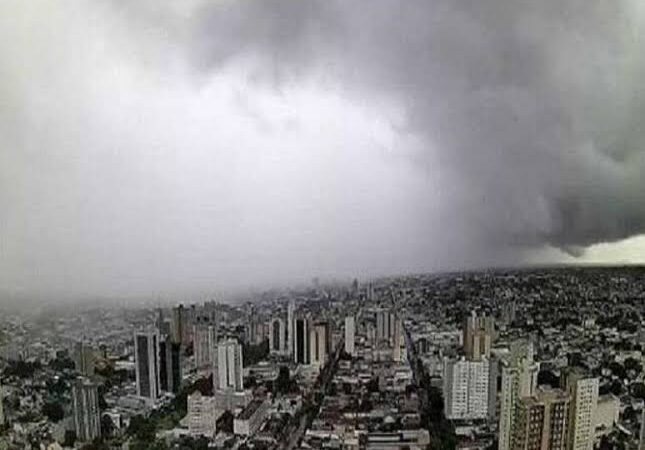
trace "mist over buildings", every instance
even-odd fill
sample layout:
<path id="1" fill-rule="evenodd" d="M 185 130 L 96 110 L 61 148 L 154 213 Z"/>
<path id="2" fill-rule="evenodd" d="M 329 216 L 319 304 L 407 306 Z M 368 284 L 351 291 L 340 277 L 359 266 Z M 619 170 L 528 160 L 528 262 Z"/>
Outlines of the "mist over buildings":
<path id="1" fill-rule="evenodd" d="M 642 234 L 645 223 L 643 129 L 645 61 L 642 52 L 645 7 L 635 0 L 611 2 L 494 0 L 490 1 L 288 0 L 192 1 L 163 4 L 154 1 L 24 2 L 15 0 L 0 4 L 0 285 L 5 291 L 41 295 L 170 295 L 305 280 L 315 277 L 347 277 L 500 265 L 521 265 L 541 254 L 544 262 L 572 261 L 587 248 L 626 239 Z M 609 263 L 624 260 L 617 250 L 602 253 Z"/>

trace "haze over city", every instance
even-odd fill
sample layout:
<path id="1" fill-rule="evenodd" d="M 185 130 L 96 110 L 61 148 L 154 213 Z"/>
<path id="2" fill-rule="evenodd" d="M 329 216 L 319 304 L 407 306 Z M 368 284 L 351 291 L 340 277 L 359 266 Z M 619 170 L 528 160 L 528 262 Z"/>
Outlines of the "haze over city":
<path id="1" fill-rule="evenodd" d="M 8 0 L 0 3 L 0 136 L 0 288 L 5 294 L 46 299 L 85 296 L 166 296 L 305 281 L 487 267 L 571 263 L 642 263 L 645 252 L 645 187 L 642 121 L 644 60 L 642 49 L 645 9 L 641 1 L 585 2 L 574 0 L 458 2 L 443 0 L 405 2 L 340 0 L 136 1 L 57 2 Z"/>

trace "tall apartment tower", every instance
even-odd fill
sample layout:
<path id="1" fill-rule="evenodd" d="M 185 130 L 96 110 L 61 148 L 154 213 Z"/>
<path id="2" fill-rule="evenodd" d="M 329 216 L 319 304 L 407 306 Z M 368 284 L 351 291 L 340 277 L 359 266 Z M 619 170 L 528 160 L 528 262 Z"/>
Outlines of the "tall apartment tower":
<path id="1" fill-rule="evenodd" d="M 276 354 L 284 354 L 288 352 L 287 339 L 287 334 L 288 332 L 285 326 L 285 321 L 281 318 L 275 318 L 270 322 L 269 333 L 269 348 L 271 353 Z"/>
<path id="2" fill-rule="evenodd" d="M 85 342 L 79 341 L 74 344 L 74 362 L 76 371 L 85 376 L 93 376 L 95 369 L 95 360 L 94 349 Z"/>
<path id="3" fill-rule="evenodd" d="M 0 386 L 0 426 L 4 425 L 5 421 L 3 405 L 3 389 L 1 383 Z"/>
<path id="4" fill-rule="evenodd" d="M 160 390 L 168 392 L 177 393 L 181 385 L 182 376 L 181 367 L 181 344 L 173 342 L 169 335 L 160 337 L 159 348 L 159 370 Z"/>
<path id="5" fill-rule="evenodd" d="M 566 450 L 567 440 L 569 397 L 566 393 L 560 390 L 547 390 L 538 392 L 536 396 L 522 398 L 518 406 L 516 427 L 514 431 L 513 450 Z"/>
<path id="6" fill-rule="evenodd" d="M 135 351 L 135 361 L 136 379 L 137 395 L 152 400 L 156 400 L 160 393 L 160 370 L 159 351 L 160 337 L 157 332 L 136 332 L 134 337 Z"/>
<path id="7" fill-rule="evenodd" d="M 539 364 L 534 361 L 533 344 L 529 341 L 522 340 L 511 343 L 511 357 L 502 368 L 502 381 L 500 401 L 499 437 L 498 450 L 514 450 L 513 439 L 521 399 L 525 397 L 533 397 L 537 389 L 537 378 L 539 370 Z"/>
<path id="8" fill-rule="evenodd" d="M 492 317 L 482 316 L 478 316 L 474 311 L 466 320 L 464 324 L 463 335 L 463 344 L 466 357 L 471 360 L 478 360 L 484 357 L 489 358 L 494 334 L 494 321 Z"/>
<path id="9" fill-rule="evenodd" d="M 185 309 L 183 305 L 179 305 L 172 308 L 171 326 L 170 328 L 172 341 L 176 343 L 183 343 L 182 340 L 185 334 L 183 329 L 186 319 L 186 313 Z"/>
<path id="10" fill-rule="evenodd" d="M 443 389 L 445 414 L 448 419 L 464 419 L 471 420 L 489 418 L 490 412 L 491 366 L 489 360 L 470 361 L 464 358 L 457 360 L 444 359 Z"/>
<path id="11" fill-rule="evenodd" d="M 592 450 L 595 436 L 595 425 L 594 418 L 598 400 L 599 382 L 598 378 L 587 377 L 579 372 L 571 372 L 567 378 L 567 390 L 571 399 L 571 405 L 569 415 L 570 429 L 568 447 L 569 450 Z"/>
<path id="12" fill-rule="evenodd" d="M 355 316 L 345 316 L 344 341 L 344 348 L 346 353 L 352 356 L 355 356 Z"/>
<path id="13" fill-rule="evenodd" d="M 295 305 L 293 301 L 290 301 L 288 305 L 287 320 L 287 350 L 290 355 L 295 355 L 294 344 L 295 339 L 294 326 L 294 321 Z"/>
<path id="14" fill-rule="evenodd" d="M 228 339 L 218 344 L 218 371 L 217 375 L 218 379 L 218 384 L 217 389 L 222 390 L 230 390 L 238 392 L 243 392 L 243 357 L 241 344 L 235 339 Z"/>
<path id="15" fill-rule="evenodd" d="M 90 441 L 99 437 L 101 432 L 100 427 L 100 414 L 98 398 L 98 389 L 97 385 L 90 382 L 86 379 L 80 378 L 73 384 L 72 395 L 73 417 L 75 430 L 77 438 L 81 441 Z"/>
<path id="16" fill-rule="evenodd" d="M 195 324 L 193 327 L 193 343 L 195 364 L 196 368 L 201 369 L 207 368 L 212 365 L 215 351 L 217 347 L 217 330 L 216 326 L 204 323 L 200 324 Z"/>
<path id="17" fill-rule="evenodd" d="M 310 364 L 318 366 L 323 366 L 327 360 L 329 347 L 330 333 L 329 324 L 326 322 L 321 322 L 314 324 L 311 328 L 309 335 L 309 346 Z"/>
<path id="18" fill-rule="evenodd" d="M 390 339 L 394 336 L 395 328 L 396 316 L 386 309 L 378 309 L 376 312 L 376 336 L 377 342 L 385 342 L 390 343 Z"/>
<path id="19" fill-rule="evenodd" d="M 310 363 L 309 326 L 309 322 L 307 318 L 300 317 L 294 320 L 294 362 L 297 364 L 301 364 L 305 365 Z"/>
<path id="20" fill-rule="evenodd" d="M 639 437 L 639 441 L 638 450 L 645 450 L 645 408 L 642 409 Z"/>
<path id="21" fill-rule="evenodd" d="M 393 357 L 394 361 L 400 362 L 404 359 L 405 353 L 405 342 L 403 334 L 404 330 L 402 320 L 396 317 L 395 317 L 393 333 Z"/>

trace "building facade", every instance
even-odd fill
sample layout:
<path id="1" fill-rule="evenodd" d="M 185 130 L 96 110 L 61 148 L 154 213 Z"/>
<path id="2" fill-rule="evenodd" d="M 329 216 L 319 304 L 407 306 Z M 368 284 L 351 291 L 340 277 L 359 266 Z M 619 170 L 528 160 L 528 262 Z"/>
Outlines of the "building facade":
<path id="1" fill-rule="evenodd" d="M 579 373 L 572 372 L 567 378 L 567 390 L 571 399 L 570 418 L 569 450 L 592 450 L 595 437 L 595 412 L 598 400 L 599 382 L 598 378 L 587 377 Z"/>
<path id="2" fill-rule="evenodd" d="M 93 440 L 99 437 L 101 432 L 100 425 L 100 414 L 98 396 L 98 389 L 97 385 L 90 382 L 87 379 L 81 378 L 74 383 L 72 390 L 72 401 L 74 428 L 78 440 L 85 442 Z"/>
<path id="3" fill-rule="evenodd" d="M 352 356 L 355 356 L 355 316 L 345 316 L 344 341 L 344 349 L 346 353 Z"/>
<path id="4" fill-rule="evenodd" d="M 229 339 L 218 344 L 218 377 L 219 382 L 217 388 L 221 390 L 230 390 L 238 392 L 243 392 L 243 357 L 241 344 L 235 339 Z"/>
<path id="5" fill-rule="evenodd" d="M 134 337 L 135 351 L 135 368 L 137 395 L 152 400 L 156 400 L 160 393 L 160 370 L 159 351 L 160 337 L 157 332 L 137 332 Z"/>

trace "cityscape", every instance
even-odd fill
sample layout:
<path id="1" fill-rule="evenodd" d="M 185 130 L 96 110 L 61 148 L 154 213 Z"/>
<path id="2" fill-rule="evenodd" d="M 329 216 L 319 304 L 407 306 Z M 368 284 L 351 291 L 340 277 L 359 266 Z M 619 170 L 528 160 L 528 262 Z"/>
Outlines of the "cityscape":
<path id="1" fill-rule="evenodd" d="M 0 0 L 0 450 L 645 450 L 645 38 L 645 0 Z"/>
<path id="2" fill-rule="evenodd" d="M 645 269 L 634 267 L 564 267 L 420 275 L 337 283 L 314 281 L 310 286 L 263 292 L 231 304 L 221 300 L 140 307 L 108 305 L 42 309 L 30 313 L 2 311 L 0 361 L 2 388 L 0 448 L 7 449 L 193 449 L 343 449 L 412 450 L 416 449 L 511 450 L 542 450 L 641 449 L 645 443 L 645 374 L 643 370 Z"/>

